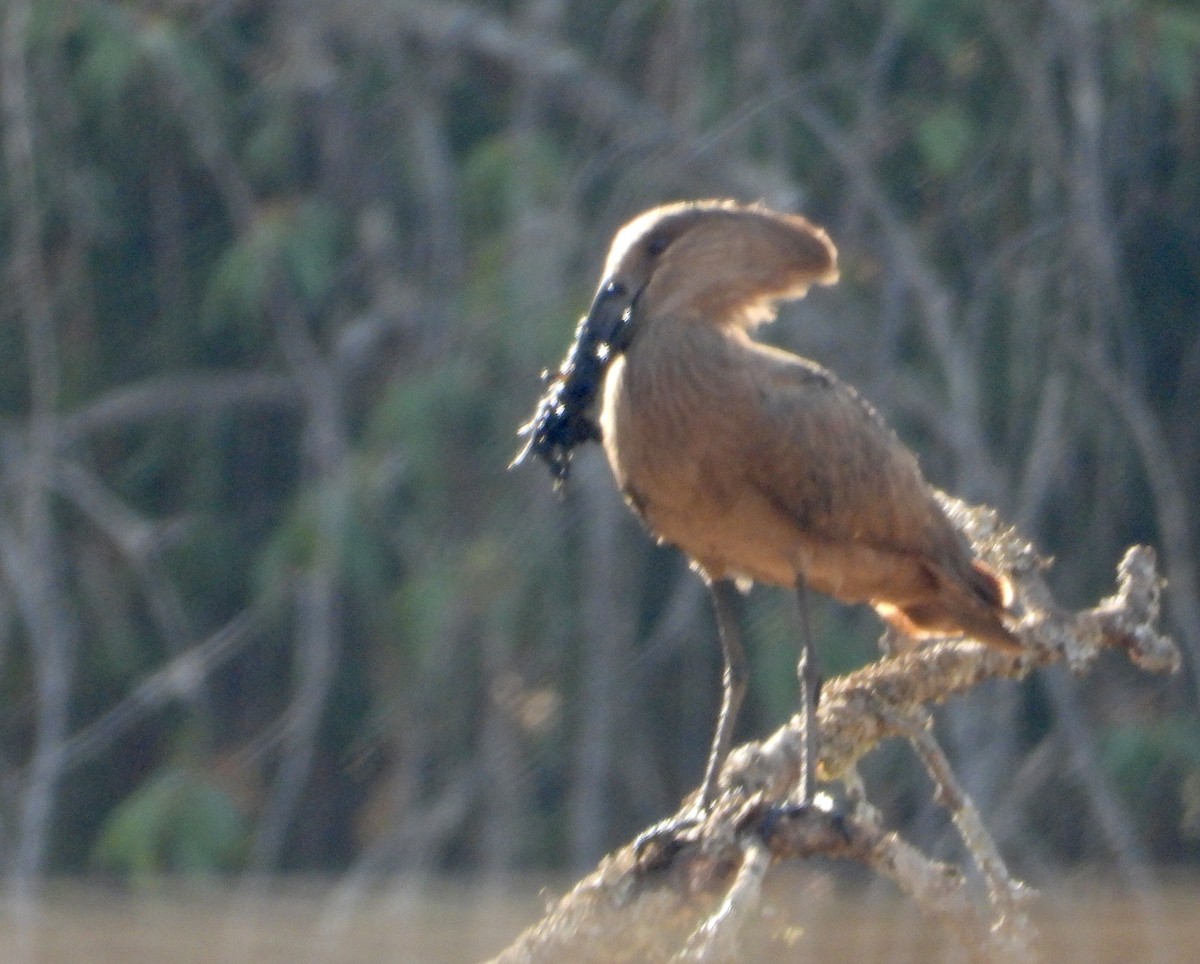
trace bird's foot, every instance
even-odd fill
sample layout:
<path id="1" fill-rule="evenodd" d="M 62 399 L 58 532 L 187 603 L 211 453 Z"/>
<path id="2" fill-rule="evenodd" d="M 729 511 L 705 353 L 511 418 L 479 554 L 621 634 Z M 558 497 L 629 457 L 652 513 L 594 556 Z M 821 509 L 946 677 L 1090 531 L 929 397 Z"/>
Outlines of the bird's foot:
<path id="1" fill-rule="evenodd" d="M 794 799 L 771 805 L 759 817 L 757 829 L 762 838 L 768 841 L 777 833 L 786 827 L 793 830 L 799 825 L 806 824 L 811 827 L 832 829 L 848 843 L 850 838 L 847 822 L 849 813 L 844 805 L 825 792 L 819 792 L 806 799 Z"/>
<path id="2" fill-rule="evenodd" d="M 820 791 L 805 795 L 795 795 L 771 807 L 782 816 L 796 817 L 810 811 L 814 811 L 828 816 L 836 813 L 843 808 L 829 792 Z"/>
<path id="3" fill-rule="evenodd" d="M 690 810 L 672 816 L 650 827 L 637 837 L 634 843 L 634 855 L 636 868 L 643 873 L 665 868 L 688 845 L 695 842 L 708 815 L 703 810 Z"/>

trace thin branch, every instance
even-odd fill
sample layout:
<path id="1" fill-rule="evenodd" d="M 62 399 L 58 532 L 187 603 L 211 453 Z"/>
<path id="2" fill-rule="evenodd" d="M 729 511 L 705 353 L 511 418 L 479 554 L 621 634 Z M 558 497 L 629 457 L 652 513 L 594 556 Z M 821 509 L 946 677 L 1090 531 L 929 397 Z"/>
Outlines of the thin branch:
<path id="1" fill-rule="evenodd" d="M 296 409 L 303 401 L 297 382 L 288 376 L 250 372 L 215 372 L 211 373 L 177 373 L 121 386 L 95 399 L 82 408 L 59 418 L 57 441 L 61 448 L 102 433 L 121 430 L 169 418 L 195 417 L 206 414 L 222 414 L 238 408 L 265 408 Z"/>
<path id="2" fill-rule="evenodd" d="M 933 734 L 932 720 L 923 709 L 897 717 L 898 724 L 908 731 L 908 738 L 935 784 L 935 799 L 949 810 L 965 847 L 986 882 L 990 906 L 995 910 L 990 932 L 998 953 L 1026 962 L 1035 960 L 1036 931 L 1025 910 L 1032 893 L 1021 883 L 1011 878 L 993 838 L 987 829 L 978 810 L 957 780 L 946 756 Z"/>
<path id="3" fill-rule="evenodd" d="M 13 272 L 24 325 L 29 366 L 31 414 L 34 433 L 43 438 L 52 438 L 54 429 L 50 422 L 58 394 L 59 377 L 58 350 L 54 327 L 49 281 L 43 256 L 36 175 L 33 108 L 27 88 L 25 46 L 28 37 L 31 8 L 29 0 L 12 0 L 3 27 L 3 61 L 0 75 L 4 128 L 4 152 L 13 220 Z M 50 446 L 43 444 L 38 447 L 44 451 Z"/>
<path id="4" fill-rule="evenodd" d="M 99 717 L 77 731 L 61 744 L 59 751 L 60 765 L 66 771 L 96 757 L 148 716 L 177 699 L 189 699 L 196 693 L 209 675 L 256 639 L 262 616 L 262 611 L 250 609 L 241 613 L 202 642 L 181 653 L 160 669 L 146 678 L 127 696 Z"/>
<path id="5" fill-rule="evenodd" d="M 186 521 L 175 520 L 158 523 L 151 522 L 125 503 L 79 463 L 68 459 L 58 459 L 53 479 L 58 491 L 90 518 L 124 557 L 139 582 L 148 610 L 171 654 L 178 655 L 194 642 L 194 635 L 181 592 L 165 567 L 159 564 L 156 559 L 170 542 L 179 539 L 186 527 Z M 203 687 L 188 695 L 202 715 L 211 717 L 211 707 Z"/>
<path id="6" fill-rule="evenodd" d="M 60 380 L 57 338 L 46 262 L 43 254 L 36 170 L 34 107 L 27 78 L 26 46 L 29 35 L 31 11 L 30 0 L 12 0 L 5 12 L 0 38 L 0 121 L 13 224 L 13 281 L 25 335 L 30 400 L 21 470 L 22 490 L 18 533 L 5 540 L 3 565 L 6 578 L 16 583 L 34 672 L 36 726 L 32 754 L 9 864 L 14 896 L 20 904 L 30 895 L 33 882 L 42 865 L 61 770 L 58 750 L 67 730 L 75 635 L 58 579 L 57 531 L 50 508 L 49 482 L 57 429 L 55 416 Z"/>
<path id="7" fill-rule="evenodd" d="M 743 846 L 743 860 L 734 880 L 721 904 L 689 937 L 684 948 L 674 959 L 680 962 L 707 962 L 737 959 L 739 932 L 753 912 L 757 910 L 763 882 L 772 863 L 772 855 L 764 841 L 756 836 L 749 836 Z"/>
<path id="8" fill-rule="evenodd" d="M 737 152 L 719 153 L 709 144 L 698 144 L 695 130 L 684 129 L 648 98 L 630 96 L 628 89 L 582 56 L 577 49 L 537 29 L 522 29 L 518 20 L 502 18 L 476 4 L 442 1 L 435 3 L 405 3 L 383 7 L 374 3 L 342 4 L 355 31 L 392 32 L 400 39 L 427 49 L 440 59 L 466 54 L 511 72 L 525 84 L 535 85 L 546 101 L 604 137 L 607 157 L 656 152 L 655 164 L 699 173 L 731 191 L 751 197 L 794 193 L 794 186 Z"/>
<path id="9" fill-rule="evenodd" d="M 1179 666 L 1179 654 L 1172 641 L 1153 628 L 1158 614 L 1159 579 L 1151 550 L 1133 546 L 1120 565 L 1118 592 L 1093 608 L 1076 613 L 1041 611 L 1021 625 L 1019 634 L 1030 650 L 1019 663 L 969 641 L 944 641 L 870 664 L 857 672 L 830 681 L 823 690 L 819 718 L 821 729 L 821 770 L 827 779 L 835 779 L 882 740 L 909 735 L 896 723 L 898 710 L 941 703 L 991 679 L 1021 679 L 1034 669 L 1063 661 L 1076 673 L 1084 672 L 1104 648 L 1123 649 L 1133 662 L 1149 672 L 1173 672 Z M 722 782 L 743 792 L 759 791 L 774 796 L 784 791 L 799 777 L 801 720 L 794 718 L 765 741 L 745 745 L 731 754 Z M 1025 583 L 1026 598 L 1041 594 Z"/>
<path id="10" fill-rule="evenodd" d="M 281 761 L 252 846 L 247 881 L 277 861 L 312 769 L 320 726 L 333 682 L 341 640 L 339 617 L 341 578 L 339 570 L 344 533 L 352 502 L 347 472 L 349 446 L 342 414 L 343 401 L 339 382 L 307 329 L 306 319 L 282 279 L 277 279 L 271 290 L 269 308 L 277 339 L 286 361 L 303 392 L 305 421 L 303 436 L 309 483 L 316 495 L 313 551 L 293 596 L 296 619 L 296 688 L 285 716 Z"/>
<path id="11" fill-rule="evenodd" d="M 1092 379 L 1125 426 L 1138 452 L 1154 500 L 1158 534 L 1163 544 L 1167 568 L 1173 587 L 1168 603 L 1187 650 L 1195 662 L 1200 663 L 1200 579 L 1193 548 L 1196 544 L 1189 509 L 1189 500 L 1170 442 L 1161 428 L 1157 417 L 1146 402 L 1107 360 L 1098 348 L 1071 351 L 1069 355 Z M 1200 673 L 1196 673 L 1196 685 L 1200 694 Z"/>

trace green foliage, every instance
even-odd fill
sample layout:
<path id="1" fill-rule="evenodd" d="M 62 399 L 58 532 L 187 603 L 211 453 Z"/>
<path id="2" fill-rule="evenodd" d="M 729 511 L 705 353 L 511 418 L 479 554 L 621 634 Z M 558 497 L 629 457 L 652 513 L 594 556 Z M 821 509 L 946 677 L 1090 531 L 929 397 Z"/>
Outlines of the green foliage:
<path id="1" fill-rule="evenodd" d="M 977 133 L 969 115 L 959 105 L 949 104 L 937 109 L 919 121 L 916 130 L 916 138 L 925 164 L 933 173 L 944 176 L 957 171 L 977 142 Z"/>
<path id="2" fill-rule="evenodd" d="M 91 100 L 98 111 L 114 110 L 120 106 L 130 86 L 142 78 L 145 67 L 144 52 L 136 36 L 120 28 L 112 19 L 92 12 L 92 16 L 86 16 L 81 23 L 77 42 L 79 50 L 75 79 L 81 94 Z"/>
<path id="3" fill-rule="evenodd" d="M 1180 845 L 1182 840 L 1194 854 L 1200 839 L 1200 722 L 1193 717 L 1176 715 L 1149 722 L 1116 726 L 1104 733 L 1101 745 L 1101 762 L 1128 803 L 1130 812 L 1139 815 L 1152 844 L 1168 859 L 1176 861 L 1188 854 Z"/>
<path id="4" fill-rule="evenodd" d="M 298 206 L 288 224 L 288 229 L 282 238 L 281 259 L 294 292 L 303 305 L 319 309 L 328 297 L 343 263 L 345 252 L 343 240 L 342 220 L 332 206 L 317 200 L 310 200 Z"/>
<path id="5" fill-rule="evenodd" d="M 239 339 L 242 352 L 260 351 L 266 337 L 265 317 L 272 286 L 286 280 L 302 305 L 317 307 L 328 294 L 337 272 L 341 250 L 341 222 L 331 207 L 315 200 L 294 204 L 281 203 L 267 206 L 244 237 L 235 238 L 217 260 L 205 288 L 199 316 L 209 336 Z"/>
<path id="6" fill-rule="evenodd" d="M 1140 807 L 1145 807 L 1157 792 L 1165 775 L 1177 783 L 1200 776 L 1200 721 L 1189 717 L 1173 716 L 1147 723 L 1128 724 L 1110 729 L 1104 735 L 1101 752 L 1104 765 L 1118 785 Z"/>
<path id="7" fill-rule="evenodd" d="M 273 598 L 279 587 L 287 585 L 295 574 L 328 566 L 342 573 L 348 585 L 364 590 L 368 599 L 387 589 L 394 574 L 386 541 L 386 531 L 379 528 L 374 517 L 377 511 L 364 466 L 369 460 L 361 456 L 352 456 L 334 475 L 300 490 L 264 543 L 253 567 L 255 594 L 263 598 Z"/>
<path id="8" fill-rule="evenodd" d="M 180 763 L 167 763 L 111 811 L 93 849 L 92 860 L 96 867 L 131 878 L 135 883 L 146 884 L 161 874 L 172 873 L 190 876 L 209 874 L 233 869 L 245 842 L 246 820 L 228 793 L 197 769 Z"/>
<path id="9" fill-rule="evenodd" d="M 1172 99 L 1177 102 L 1184 102 L 1194 95 L 1200 64 L 1200 12 L 1191 6 L 1168 4 L 1152 12 L 1153 32 L 1156 49 L 1154 59 L 1155 69 Z"/>

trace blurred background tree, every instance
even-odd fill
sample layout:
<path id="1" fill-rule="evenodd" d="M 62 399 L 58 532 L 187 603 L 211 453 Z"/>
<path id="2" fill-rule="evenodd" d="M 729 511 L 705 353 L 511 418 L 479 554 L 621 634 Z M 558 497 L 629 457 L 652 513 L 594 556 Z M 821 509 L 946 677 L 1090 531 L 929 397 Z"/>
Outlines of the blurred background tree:
<path id="1" fill-rule="evenodd" d="M 843 282 L 787 310 L 768 336 L 835 369 L 883 409 L 941 487 L 996 506 L 1057 559 L 1052 580 L 1067 603 L 1102 593 L 1125 544 L 1157 544 L 1169 577 L 1168 616 L 1189 663 L 1175 680 L 1139 679 L 1115 664 L 1079 685 L 1058 672 L 964 698 L 938 720 L 964 780 L 1014 863 L 1035 881 L 1066 865 L 1103 861 L 1136 883 L 1158 863 L 1200 860 L 1198 499 L 1200 424 L 1200 8 L 1182 0 L 925 2 L 514 0 L 7 1 L 0 66 L 0 252 L 6 272 L 0 338 L 0 867 L 17 891 L 49 872 L 349 872 L 354 881 L 415 869 L 478 873 L 585 864 L 671 808 L 699 779 L 717 705 L 719 652 L 702 587 L 675 552 L 652 546 L 621 504 L 598 452 L 584 454 L 563 500 L 536 469 L 505 472 L 545 368 L 556 364 L 587 301 L 612 229 L 648 204 L 695 196 L 732 196 L 802 211 L 827 226 L 842 252 Z M 784 594 L 755 591 L 746 605 L 754 670 L 743 734 L 760 733 L 793 710 L 795 619 Z M 953 846 L 902 749 L 873 757 L 866 778 L 908 834 Z M 831 673 L 871 659 L 878 627 L 872 616 L 828 604 L 817 614 L 819 644 Z"/>

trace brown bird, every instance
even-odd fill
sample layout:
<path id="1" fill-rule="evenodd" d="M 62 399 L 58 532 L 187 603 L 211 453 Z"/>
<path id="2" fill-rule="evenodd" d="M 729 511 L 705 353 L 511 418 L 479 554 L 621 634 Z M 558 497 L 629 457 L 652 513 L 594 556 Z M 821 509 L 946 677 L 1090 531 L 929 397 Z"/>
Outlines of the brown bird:
<path id="1" fill-rule="evenodd" d="M 816 754 L 815 711 L 821 682 L 811 644 L 804 587 L 809 586 L 847 603 L 870 603 L 891 626 L 910 638 L 964 634 L 1009 654 L 1020 653 L 1020 643 L 1003 621 L 1010 594 L 1007 581 L 974 558 L 936 500 L 912 454 L 857 392 L 813 361 L 752 341 L 749 332 L 774 317 L 779 302 L 802 297 L 811 285 L 837 281 L 837 251 L 823 230 L 799 216 L 726 201 L 702 201 L 661 206 L 636 217 L 615 235 L 594 302 L 579 332 L 608 347 L 586 353 L 606 364 L 600 429 L 611 468 L 628 502 L 654 536 L 683 550 L 710 586 L 725 663 L 722 706 L 699 800 L 705 810 L 711 805 L 746 685 L 745 661 L 734 612 L 737 582 L 749 579 L 798 591 L 803 631 L 800 665 L 805 735 L 800 797 L 811 800 Z"/>

